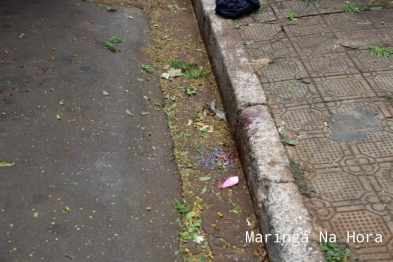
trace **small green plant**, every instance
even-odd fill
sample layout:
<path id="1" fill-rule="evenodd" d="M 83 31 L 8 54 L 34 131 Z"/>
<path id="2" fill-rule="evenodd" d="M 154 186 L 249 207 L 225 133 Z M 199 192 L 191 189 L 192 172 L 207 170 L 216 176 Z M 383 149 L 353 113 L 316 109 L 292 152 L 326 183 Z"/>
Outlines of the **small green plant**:
<path id="1" fill-rule="evenodd" d="M 111 6 L 107 8 L 107 11 L 112 12 L 118 11 L 117 10 L 117 8 Z"/>
<path id="2" fill-rule="evenodd" d="M 171 61 L 171 66 L 176 69 L 178 69 L 187 70 L 194 69 L 195 65 L 194 63 L 187 63 L 180 61 L 176 60 L 172 60 L 174 61 Z"/>
<path id="3" fill-rule="evenodd" d="M 195 150 L 201 154 L 203 154 L 203 151 L 200 145 L 196 144 L 195 146 Z"/>
<path id="4" fill-rule="evenodd" d="M 351 254 L 349 250 L 347 249 L 347 245 L 344 243 L 325 242 L 321 242 L 320 245 L 322 251 L 324 255 L 327 262 L 346 262 L 357 261 L 356 257 L 351 259 Z"/>
<path id="5" fill-rule="evenodd" d="M 234 28 L 237 29 L 241 29 L 241 24 L 235 24 Z"/>
<path id="6" fill-rule="evenodd" d="M 283 130 L 279 133 L 281 133 L 281 143 L 284 145 L 289 145 L 294 146 L 298 145 L 299 142 L 296 140 L 289 139 L 285 130 Z"/>
<path id="7" fill-rule="evenodd" d="M 245 45 L 250 45 L 254 43 L 254 41 L 253 40 L 245 42 Z"/>
<path id="8" fill-rule="evenodd" d="M 111 51 L 115 53 L 120 52 L 120 50 L 116 47 L 109 43 L 104 41 L 103 43 L 104 47 Z"/>
<path id="9" fill-rule="evenodd" d="M 208 73 L 205 69 L 201 69 L 201 70 L 190 72 L 186 72 L 183 74 L 186 78 L 193 79 L 200 79 L 202 77 L 208 76 Z"/>
<path id="10" fill-rule="evenodd" d="M 145 64 L 141 64 L 141 68 L 145 70 L 147 73 L 151 74 L 155 72 L 154 68 L 150 65 Z"/>
<path id="11" fill-rule="evenodd" d="M 189 204 L 185 201 L 183 199 L 183 203 L 181 203 L 176 199 L 175 198 L 173 203 L 174 204 L 172 204 L 176 211 L 183 215 L 188 213 L 190 212 L 190 208 Z"/>
<path id="12" fill-rule="evenodd" d="M 383 48 L 375 46 L 368 46 L 369 51 L 370 49 L 372 54 L 377 56 L 380 57 L 388 58 L 393 55 L 393 51 L 392 51 L 388 49 Z"/>
<path id="13" fill-rule="evenodd" d="M 292 87 L 288 85 L 287 84 L 286 88 L 289 93 L 293 92 L 292 91 Z"/>
<path id="14" fill-rule="evenodd" d="M 168 116 L 171 116 L 177 105 L 177 103 L 175 102 L 172 104 L 173 105 L 164 109 Z"/>
<path id="15" fill-rule="evenodd" d="M 296 19 L 296 14 L 292 11 L 290 11 L 287 15 L 286 17 L 290 20 L 292 20 L 292 21 Z"/>
<path id="16" fill-rule="evenodd" d="M 21 33 L 19 36 L 19 38 L 23 38 L 25 35 L 25 33 Z"/>
<path id="17" fill-rule="evenodd" d="M 184 132 L 181 132 L 180 135 L 181 138 L 185 138 L 190 136 L 191 135 Z"/>
<path id="18" fill-rule="evenodd" d="M 310 198 L 315 191 L 309 185 L 308 187 L 307 181 L 305 177 L 305 173 L 306 169 L 299 161 L 292 159 L 290 159 L 290 169 L 296 184 L 298 187 L 300 192 L 307 197 Z"/>
<path id="19" fill-rule="evenodd" d="M 354 5 L 350 3 L 346 3 L 345 5 L 344 3 L 344 10 L 345 12 L 354 13 L 361 13 L 361 9 L 355 5 Z"/>
<path id="20" fill-rule="evenodd" d="M 195 95 L 197 92 L 197 88 L 193 86 L 186 88 L 186 94 L 190 96 L 193 95 Z"/>
<path id="21" fill-rule="evenodd" d="M 117 44 L 122 43 L 122 39 L 121 39 L 117 37 L 114 36 L 110 37 L 109 41 L 110 41 L 115 44 Z"/>
<path id="22" fill-rule="evenodd" d="M 274 63 L 278 60 L 284 58 L 284 56 L 282 55 L 278 56 L 274 56 L 273 58 L 269 59 L 268 63 L 270 64 Z"/>

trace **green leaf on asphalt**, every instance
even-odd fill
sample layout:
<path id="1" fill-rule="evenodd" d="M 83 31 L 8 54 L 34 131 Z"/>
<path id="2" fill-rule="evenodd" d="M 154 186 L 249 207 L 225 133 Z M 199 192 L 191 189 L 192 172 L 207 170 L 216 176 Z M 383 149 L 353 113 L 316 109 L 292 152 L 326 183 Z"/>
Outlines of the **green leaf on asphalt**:
<path id="1" fill-rule="evenodd" d="M 60 101 L 59 102 L 60 105 L 64 105 L 64 103 L 62 100 Z"/>
<path id="2" fill-rule="evenodd" d="M 59 114 L 56 115 L 57 120 L 61 120 L 61 115 Z"/>
<path id="3" fill-rule="evenodd" d="M 195 150 L 201 154 L 203 153 L 203 151 L 200 145 L 196 144 L 195 146 Z"/>
<path id="4" fill-rule="evenodd" d="M 116 44 L 122 43 L 122 39 L 118 38 L 119 37 L 112 36 L 112 38 L 111 36 L 109 40 L 113 43 Z"/>
<path id="5" fill-rule="evenodd" d="M 142 82 L 145 80 L 142 78 L 138 78 L 137 76 L 137 81 Z"/>
<path id="6" fill-rule="evenodd" d="M 133 116 L 135 116 L 130 112 L 131 111 L 127 109 L 125 110 L 128 115 Z"/>
<path id="7" fill-rule="evenodd" d="M 11 82 L 7 80 L 5 80 L 4 83 L 9 84 L 11 84 Z"/>
<path id="8" fill-rule="evenodd" d="M 21 33 L 19 36 L 19 38 L 23 38 L 25 35 L 25 33 Z"/>
<path id="9" fill-rule="evenodd" d="M 13 166 L 16 164 L 14 162 L 10 163 L 8 163 L 4 161 L 2 162 L 0 162 L 0 167 L 8 167 Z"/>
<path id="10" fill-rule="evenodd" d="M 206 186 L 202 189 L 201 194 L 205 194 L 207 190 L 207 186 Z"/>
<path id="11" fill-rule="evenodd" d="M 33 218 L 37 218 L 39 214 L 38 212 L 35 212 L 33 216 L 35 217 Z"/>
<path id="12" fill-rule="evenodd" d="M 108 96 L 109 96 L 109 93 L 105 91 L 103 91 L 103 95 Z"/>
<path id="13" fill-rule="evenodd" d="M 142 97 L 146 100 L 149 100 L 149 97 L 148 96 L 144 96 Z"/>
<path id="14" fill-rule="evenodd" d="M 207 176 L 203 177 L 199 177 L 199 180 L 203 181 L 207 181 L 211 179 L 211 177 L 210 176 Z"/>

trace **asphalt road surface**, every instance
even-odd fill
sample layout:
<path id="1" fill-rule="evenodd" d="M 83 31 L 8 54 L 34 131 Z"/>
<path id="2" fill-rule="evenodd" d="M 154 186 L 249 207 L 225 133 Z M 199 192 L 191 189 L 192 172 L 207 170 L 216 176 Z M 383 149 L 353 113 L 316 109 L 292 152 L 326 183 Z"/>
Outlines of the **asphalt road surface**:
<path id="1" fill-rule="evenodd" d="M 123 7 L 114 12 L 82 1 L 45 0 L 4 0 L 0 6 L 0 163 L 0 261 L 143 261 L 174 261 L 178 243 L 178 226 L 172 204 L 174 198 L 180 199 L 180 179 L 173 157 L 171 140 L 164 111 L 162 94 L 156 78 L 141 68 L 142 64 L 150 65 L 150 61 L 140 50 L 149 43 L 149 26 L 147 16 L 139 9 Z M 111 35 L 122 39 L 122 43 L 114 44 L 121 52 L 112 52 L 103 46 L 103 41 L 109 42 Z"/>

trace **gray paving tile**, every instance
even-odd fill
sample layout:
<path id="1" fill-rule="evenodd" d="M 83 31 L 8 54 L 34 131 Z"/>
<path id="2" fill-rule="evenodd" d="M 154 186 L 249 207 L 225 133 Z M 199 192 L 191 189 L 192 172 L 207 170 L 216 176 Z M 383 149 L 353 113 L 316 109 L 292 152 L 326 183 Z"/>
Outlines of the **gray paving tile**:
<path id="1" fill-rule="evenodd" d="M 364 73 L 369 72 L 388 71 L 392 71 L 393 69 L 393 57 L 388 58 L 378 57 L 372 54 L 370 50 L 356 50 L 352 51 L 347 52 L 360 72 Z"/>
<path id="2" fill-rule="evenodd" d="M 353 48 L 363 49 L 367 49 L 367 46 L 371 45 L 372 46 L 386 46 L 393 42 L 393 38 L 392 30 L 388 28 L 381 29 L 359 30 L 345 30 L 347 31 L 339 30 L 333 31 L 342 46 Z"/>
<path id="3" fill-rule="evenodd" d="M 330 131 L 324 126 L 324 122 L 328 118 L 329 114 L 326 108 L 323 103 L 319 103 L 310 105 L 306 105 L 296 106 L 288 105 L 284 106 L 273 101 L 271 107 L 275 118 L 275 122 L 280 125 L 287 131 L 291 131 L 295 136 L 299 135 L 301 139 L 307 136 L 311 136 L 315 134 L 325 134 Z"/>
<path id="4" fill-rule="evenodd" d="M 291 12 L 295 13 L 296 17 L 300 17 L 304 16 L 320 14 L 319 13 L 313 2 L 309 2 L 308 6 L 302 1 L 292 1 L 290 2 L 286 2 L 272 3 L 271 5 L 274 11 L 278 18 L 287 18 L 288 13 Z"/>
<path id="5" fill-rule="evenodd" d="M 335 13 L 340 12 L 344 12 L 344 5 L 346 1 L 342 0 L 319 0 L 315 1 L 315 6 L 316 6 L 319 13 L 324 14 Z"/>
<path id="6" fill-rule="evenodd" d="M 298 80 L 290 80 L 263 84 L 263 88 L 268 97 L 272 102 L 277 103 L 284 105 L 296 106 L 322 102 L 322 99 L 314 85 L 309 82 L 309 79 L 304 79 L 305 82 Z"/>
<path id="7" fill-rule="evenodd" d="M 344 52 L 344 48 L 340 44 L 340 42 L 336 36 L 332 33 L 331 32 L 319 34 L 314 35 L 300 36 L 291 35 L 290 38 L 294 46 L 298 52 L 302 52 L 312 54 L 325 54 L 339 52 Z"/>
<path id="8" fill-rule="evenodd" d="M 332 14 L 324 15 L 323 18 L 326 22 L 329 27 L 331 28 L 344 30 L 351 29 L 360 29 L 367 30 L 376 28 L 375 26 L 370 19 L 366 16 L 361 14 L 349 13 L 338 13 L 336 14 Z"/>
<path id="9" fill-rule="evenodd" d="M 363 77 L 359 73 L 354 75 L 348 75 L 334 76 L 318 78 L 314 78 L 314 81 L 318 89 L 321 94 L 324 101 L 328 102 L 332 101 L 363 98 L 374 97 L 376 96 L 376 94 Z"/>
<path id="10" fill-rule="evenodd" d="M 285 56 L 290 54 L 294 54 L 295 50 L 289 40 L 284 33 L 277 34 L 273 39 L 262 41 L 255 42 L 254 44 L 246 46 L 251 58 L 253 59 L 268 58 L 270 59 L 274 57 Z"/>
<path id="11" fill-rule="evenodd" d="M 376 93 L 377 95 L 381 97 L 386 96 L 393 96 L 393 71 L 384 71 L 386 72 L 382 72 L 364 73 L 363 75 L 365 78 L 370 84 L 372 88 Z"/>
<path id="12" fill-rule="evenodd" d="M 301 60 L 296 56 L 285 56 L 284 58 L 280 59 L 264 68 L 257 71 L 259 78 L 262 83 L 268 83 L 287 80 L 309 78 L 309 76 L 306 71 L 302 64 Z"/>
<path id="13" fill-rule="evenodd" d="M 360 73 L 350 58 L 346 53 L 342 52 L 343 53 L 338 53 L 318 55 L 314 55 L 303 53 L 300 57 L 308 71 L 311 77 L 318 77 L 338 75 L 350 75 Z"/>
<path id="14" fill-rule="evenodd" d="M 305 17 L 296 21 L 289 21 L 282 25 L 285 32 L 289 36 L 293 35 L 296 36 L 309 35 L 313 35 L 330 32 L 330 29 L 328 25 L 325 21 L 320 15 L 315 15 L 317 16 Z"/>
<path id="15" fill-rule="evenodd" d="M 393 13 L 391 9 L 386 9 L 384 10 L 376 11 L 366 12 L 366 15 L 369 20 L 373 23 L 375 27 L 380 28 L 390 27 L 389 28 L 393 27 Z"/>
<path id="16" fill-rule="evenodd" d="M 244 40 L 250 40 L 259 41 L 272 39 L 278 34 L 282 31 L 282 27 L 278 24 L 260 24 L 256 25 L 252 25 L 248 26 L 242 31 L 241 30 L 241 35 Z"/>

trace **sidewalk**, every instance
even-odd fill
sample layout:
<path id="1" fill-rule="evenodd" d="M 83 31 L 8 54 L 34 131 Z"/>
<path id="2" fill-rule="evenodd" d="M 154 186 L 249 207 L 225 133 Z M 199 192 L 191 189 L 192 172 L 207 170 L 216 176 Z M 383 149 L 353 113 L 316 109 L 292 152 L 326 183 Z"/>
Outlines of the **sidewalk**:
<path id="1" fill-rule="evenodd" d="M 194 6 L 220 87 L 220 92 L 227 109 L 232 132 L 236 137 L 243 164 L 263 233 L 278 234 L 308 233 L 312 236 L 306 245 L 295 247 L 287 243 L 266 242 L 271 261 L 317 261 L 321 259 L 319 247 L 320 233 L 336 234 L 338 240 L 348 243 L 352 256 L 362 261 L 393 261 L 393 203 L 393 99 L 393 58 L 380 58 L 371 54 L 368 44 L 393 50 L 393 9 L 363 12 L 359 14 L 344 13 L 343 6 L 345 1 L 321 1 L 310 1 L 308 7 L 304 1 L 275 2 L 263 3 L 261 10 L 239 20 L 226 20 L 214 14 L 215 4 L 208 1 L 194 1 Z M 295 146 L 281 146 L 283 140 L 296 140 L 300 143 Z M 298 19 L 292 21 L 286 18 L 289 12 L 293 12 Z M 354 5 L 363 6 L 368 1 L 355 1 Z M 357 237 L 357 241 L 352 239 L 353 231 Z M 367 233 L 373 235 L 366 241 Z"/>

